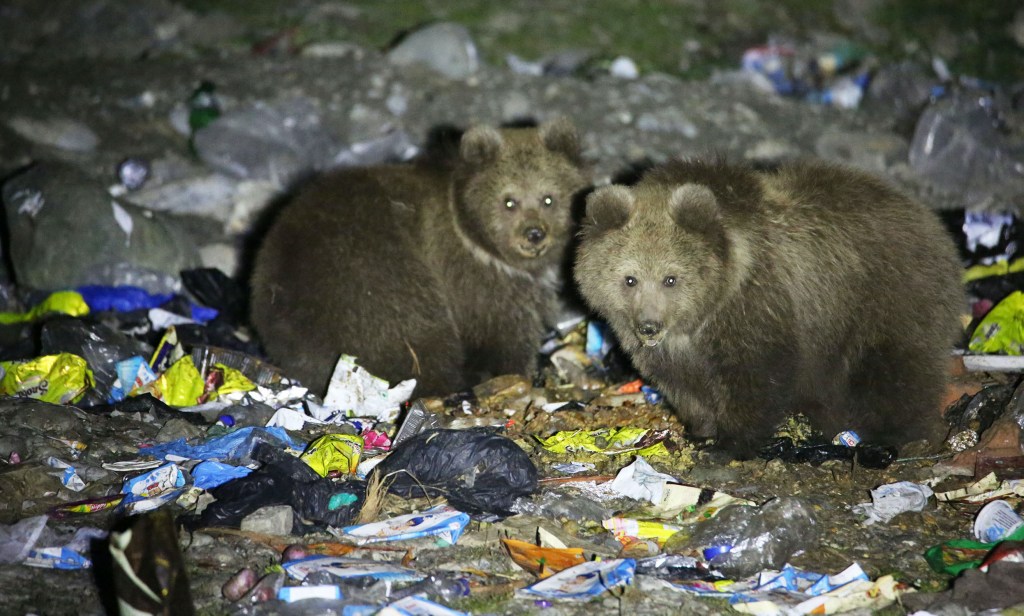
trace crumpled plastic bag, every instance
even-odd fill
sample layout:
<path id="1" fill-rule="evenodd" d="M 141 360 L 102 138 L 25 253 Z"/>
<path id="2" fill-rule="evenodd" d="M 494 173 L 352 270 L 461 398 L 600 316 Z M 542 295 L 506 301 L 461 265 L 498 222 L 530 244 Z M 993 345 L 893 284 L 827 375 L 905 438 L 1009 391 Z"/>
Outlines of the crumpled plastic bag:
<path id="1" fill-rule="evenodd" d="M 495 433 L 488 427 L 464 430 L 436 429 L 421 433 L 403 442 L 382 462 L 373 471 L 390 483 L 389 491 L 407 497 L 444 496 L 453 507 L 471 514 L 513 515 L 511 508 L 517 498 L 533 494 L 538 489 L 538 473 L 528 455 L 511 439 Z"/>
<path id="2" fill-rule="evenodd" d="M 9 324 L 31 322 L 47 314 L 56 313 L 64 314 L 75 317 L 83 316 L 89 313 L 89 308 L 81 294 L 74 291 L 60 291 L 53 293 L 29 310 L 22 313 L 0 312 L 0 324 Z"/>
<path id="3" fill-rule="evenodd" d="M 242 465 L 247 462 L 257 446 L 262 443 L 270 443 L 279 447 L 288 447 L 298 450 L 303 449 L 303 444 L 297 442 L 282 428 L 245 427 L 196 445 L 189 445 L 184 438 L 151 447 L 140 449 L 140 454 L 151 456 L 158 459 L 164 459 L 168 454 L 187 459 L 202 460 L 218 460 L 224 462 L 237 462 Z"/>
<path id="4" fill-rule="evenodd" d="M 354 480 L 336 482 L 320 476 L 303 461 L 270 444 L 260 443 L 253 452 L 253 458 L 262 463 L 262 467 L 247 476 L 227 482 L 209 491 L 217 500 L 206 508 L 201 515 L 184 518 L 185 527 L 192 529 L 207 527 L 239 527 L 243 518 L 263 507 L 275 505 L 290 505 L 295 513 L 292 532 L 299 535 L 331 526 L 345 526 L 351 524 L 359 512 L 365 499 L 365 482 Z"/>

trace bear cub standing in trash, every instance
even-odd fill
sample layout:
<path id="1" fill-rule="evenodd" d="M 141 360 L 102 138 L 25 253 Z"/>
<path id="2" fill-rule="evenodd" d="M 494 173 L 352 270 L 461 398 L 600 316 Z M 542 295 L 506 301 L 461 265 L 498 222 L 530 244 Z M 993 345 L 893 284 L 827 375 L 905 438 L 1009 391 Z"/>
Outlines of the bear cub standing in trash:
<path id="1" fill-rule="evenodd" d="M 391 382 L 416 377 L 416 395 L 443 395 L 465 389 L 487 375 L 533 372 L 545 325 L 557 309 L 557 289 L 567 265 L 569 240 L 574 236 L 572 200 L 585 186 L 576 128 L 562 117 L 536 127 L 508 128 L 474 127 L 462 134 L 456 159 L 337 170 L 319 179 L 279 213 L 257 254 L 252 280 L 251 317 L 271 360 L 314 391 L 323 392 L 340 354 L 352 354 L 367 371 Z"/>
<path id="2" fill-rule="evenodd" d="M 605 186 L 588 195 L 574 274 L 579 290 L 592 309 L 607 321 L 639 373 L 659 388 L 691 434 L 716 439 L 716 446 L 742 458 L 754 454 L 788 413 L 803 413 L 829 438 L 842 430 L 855 430 L 867 443 L 892 444 L 937 436 L 941 424 L 939 406 L 963 304 L 959 258 L 951 237 L 934 214 L 868 174 L 820 162 L 796 163 L 769 174 L 720 161 L 677 160 L 647 171 L 635 187 Z"/>

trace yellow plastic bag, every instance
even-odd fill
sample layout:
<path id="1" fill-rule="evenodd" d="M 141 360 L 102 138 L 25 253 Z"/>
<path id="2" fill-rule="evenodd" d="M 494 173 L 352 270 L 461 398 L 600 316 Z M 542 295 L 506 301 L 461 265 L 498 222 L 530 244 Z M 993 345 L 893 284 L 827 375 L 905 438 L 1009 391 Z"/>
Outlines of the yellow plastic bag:
<path id="1" fill-rule="evenodd" d="M 251 391 L 255 389 L 256 385 L 241 372 L 222 363 L 217 363 L 213 365 L 223 373 L 223 381 L 216 391 L 216 395 L 210 399 L 231 393 Z"/>
<path id="2" fill-rule="evenodd" d="M 196 405 L 204 392 L 204 382 L 191 357 L 186 355 L 173 364 L 152 383 L 137 392 L 140 393 L 149 393 L 171 406 L 183 407 Z"/>
<path id="3" fill-rule="evenodd" d="M 357 435 L 339 434 L 327 434 L 312 441 L 300 458 L 304 461 L 319 474 L 326 477 L 330 472 L 335 471 L 347 474 L 355 474 L 364 445 L 363 438 Z"/>
<path id="4" fill-rule="evenodd" d="M 60 313 L 76 317 L 89 314 L 89 308 L 81 294 L 74 291 L 59 291 L 53 293 L 31 309 L 25 313 L 0 312 L 0 324 L 9 324 L 33 321 L 46 314 L 53 313 Z"/>

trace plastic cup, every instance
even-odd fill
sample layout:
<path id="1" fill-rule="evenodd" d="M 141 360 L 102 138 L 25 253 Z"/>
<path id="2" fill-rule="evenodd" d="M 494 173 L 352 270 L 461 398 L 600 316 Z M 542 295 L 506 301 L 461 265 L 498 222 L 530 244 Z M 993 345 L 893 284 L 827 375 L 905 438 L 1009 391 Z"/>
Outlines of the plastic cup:
<path id="1" fill-rule="evenodd" d="M 1003 500 L 997 500 L 986 505 L 979 511 L 975 520 L 974 531 L 975 537 L 984 542 L 992 543 L 1000 541 L 1024 525 L 1024 519 L 1016 513 L 1011 505 Z"/>

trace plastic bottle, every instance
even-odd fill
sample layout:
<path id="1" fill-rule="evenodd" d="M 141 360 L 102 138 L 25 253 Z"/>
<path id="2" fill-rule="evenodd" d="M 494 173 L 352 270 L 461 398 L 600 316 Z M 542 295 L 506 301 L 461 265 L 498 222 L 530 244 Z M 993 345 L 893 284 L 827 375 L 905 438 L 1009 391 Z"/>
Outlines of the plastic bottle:
<path id="1" fill-rule="evenodd" d="M 815 545 L 817 535 L 817 524 L 809 505 L 797 498 L 786 497 L 772 500 L 760 507 L 734 505 L 723 508 L 715 518 L 699 524 L 682 546 L 666 543 L 665 552 L 674 551 L 684 547 L 701 550 L 710 568 L 735 577 L 744 577 L 766 569 L 780 569 L 795 552 Z"/>
<path id="2" fill-rule="evenodd" d="M 396 591 L 392 593 L 388 600 L 392 601 L 414 595 L 425 595 L 431 599 L 443 603 L 448 603 L 459 598 L 468 596 L 470 592 L 469 580 L 464 577 L 437 575 L 430 575 L 426 579 Z"/>

